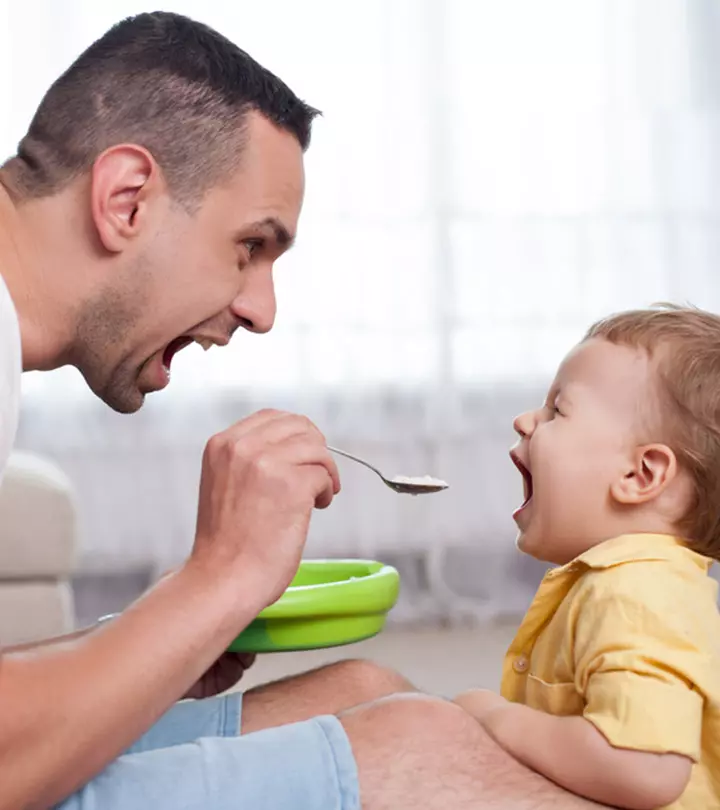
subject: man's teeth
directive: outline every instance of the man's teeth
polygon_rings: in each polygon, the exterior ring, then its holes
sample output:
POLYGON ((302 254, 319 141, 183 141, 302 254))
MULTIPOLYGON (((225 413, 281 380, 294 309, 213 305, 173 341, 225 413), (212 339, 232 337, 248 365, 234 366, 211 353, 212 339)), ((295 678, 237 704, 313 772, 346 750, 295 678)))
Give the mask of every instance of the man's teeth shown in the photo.
POLYGON ((207 351, 214 345, 212 340, 204 338, 195 338, 195 342, 202 347, 204 351, 207 351))

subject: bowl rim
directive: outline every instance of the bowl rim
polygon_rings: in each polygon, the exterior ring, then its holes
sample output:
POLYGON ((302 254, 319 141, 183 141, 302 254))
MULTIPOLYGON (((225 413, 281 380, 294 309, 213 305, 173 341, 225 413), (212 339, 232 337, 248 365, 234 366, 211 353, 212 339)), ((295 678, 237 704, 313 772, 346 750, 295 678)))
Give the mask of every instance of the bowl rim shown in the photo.
POLYGON ((399 591, 399 573, 394 567, 374 560, 358 559, 303 559, 298 569, 338 568, 345 571, 357 569, 358 577, 309 585, 290 586, 277 601, 266 608, 256 618, 263 620, 337 616, 351 616, 388 612, 396 603, 399 591))

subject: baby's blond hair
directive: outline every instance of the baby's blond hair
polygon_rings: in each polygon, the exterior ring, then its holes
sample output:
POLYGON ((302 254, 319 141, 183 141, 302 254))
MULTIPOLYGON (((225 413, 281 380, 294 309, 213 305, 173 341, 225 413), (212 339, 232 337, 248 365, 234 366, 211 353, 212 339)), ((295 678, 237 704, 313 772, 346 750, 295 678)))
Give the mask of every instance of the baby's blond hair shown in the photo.
POLYGON ((720 316, 692 307, 683 307, 670 304, 659 304, 647 309, 622 312, 598 321, 588 331, 583 339, 600 338, 615 344, 642 349, 648 353, 656 371, 661 409, 660 428, 664 435, 658 439, 668 444, 675 453, 679 465, 691 474, 694 487, 692 502, 677 528, 691 543, 695 550, 714 559, 720 559, 720 316))

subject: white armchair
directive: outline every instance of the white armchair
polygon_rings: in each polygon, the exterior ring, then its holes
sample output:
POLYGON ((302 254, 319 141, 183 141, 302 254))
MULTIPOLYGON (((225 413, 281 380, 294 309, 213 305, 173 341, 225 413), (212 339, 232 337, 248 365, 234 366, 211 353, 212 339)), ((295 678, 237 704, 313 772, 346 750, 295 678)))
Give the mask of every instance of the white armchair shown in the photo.
POLYGON ((14 453, 0 487, 0 646, 21 643, 70 632, 74 625, 74 607, 70 579, 77 549, 77 515, 73 488, 65 474, 52 462, 29 453, 14 453))

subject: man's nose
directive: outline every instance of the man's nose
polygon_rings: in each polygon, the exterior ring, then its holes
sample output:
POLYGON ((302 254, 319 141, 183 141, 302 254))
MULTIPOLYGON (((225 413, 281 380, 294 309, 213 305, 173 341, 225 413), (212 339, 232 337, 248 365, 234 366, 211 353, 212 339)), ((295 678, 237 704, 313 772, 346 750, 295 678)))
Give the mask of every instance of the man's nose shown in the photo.
POLYGON ((241 292, 234 300, 231 305, 231 309, 243 328, 256 333, 265 333, 271 330, 274 324, 277 309, 275 291, 271 265, 267 267, 257 267, 248 276, 241 292))

